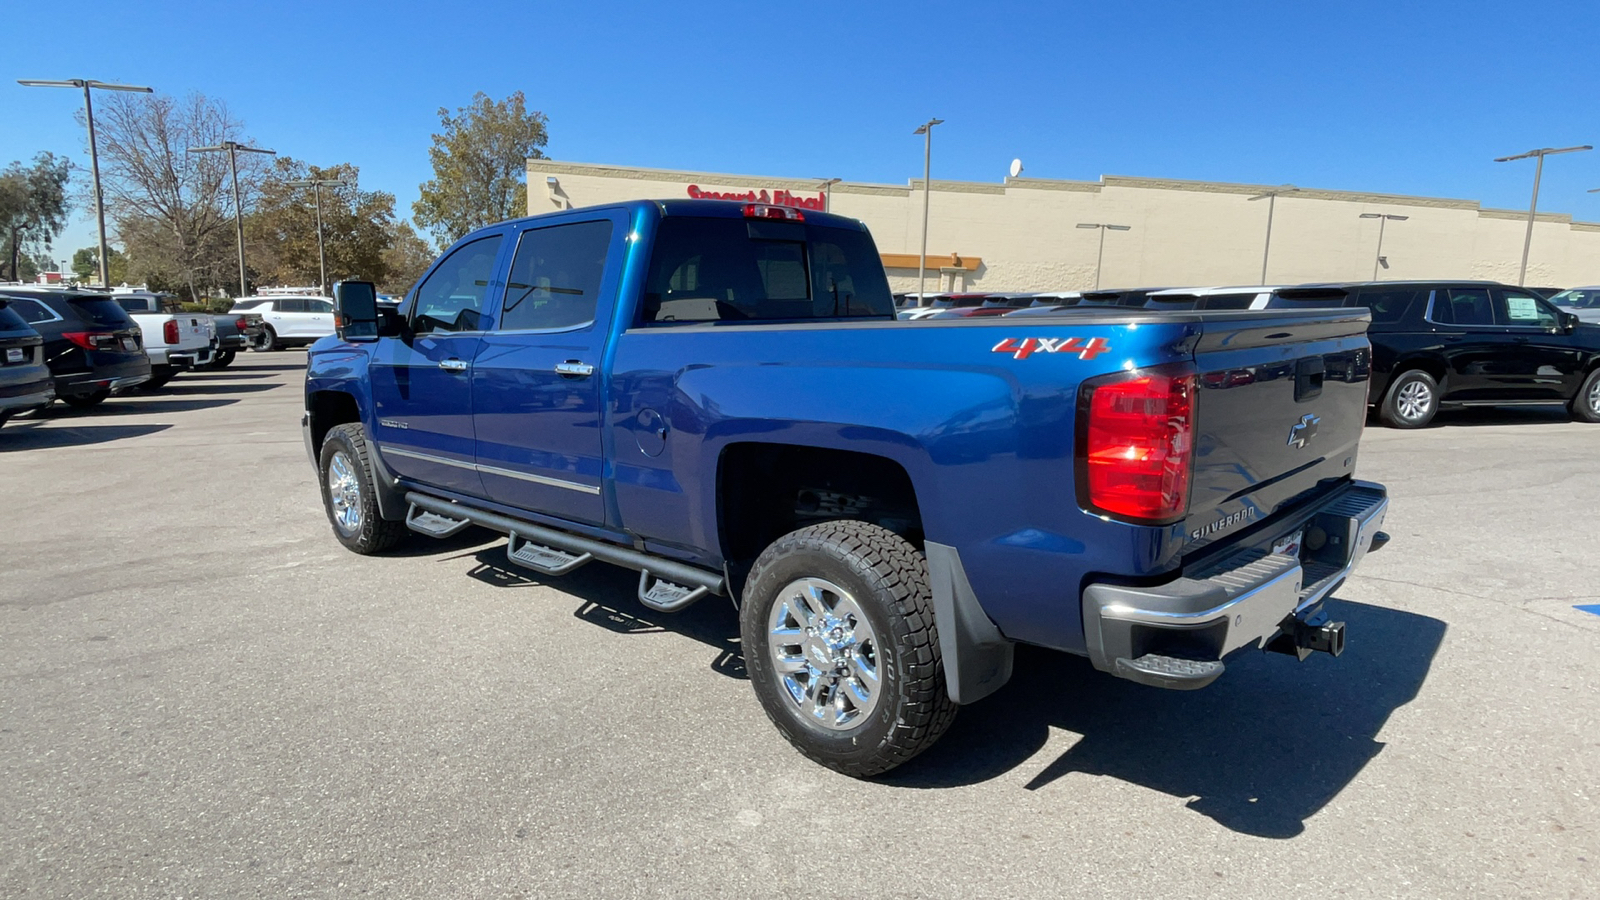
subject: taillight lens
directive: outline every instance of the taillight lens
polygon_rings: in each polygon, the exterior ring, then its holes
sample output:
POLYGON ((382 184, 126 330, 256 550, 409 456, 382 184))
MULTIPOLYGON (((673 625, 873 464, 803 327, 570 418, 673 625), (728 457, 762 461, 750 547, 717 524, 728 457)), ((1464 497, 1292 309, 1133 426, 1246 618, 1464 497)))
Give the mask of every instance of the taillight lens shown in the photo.
POLYGON ((97 332, 63 332, 62 337, 80 348, 88 350, 114 349, 118 344, 118 337, 112 334, 97 332))
POLYGON ((1187 507, 1192 464, 1194 379, 1192 373, 1149 370, 1118 375, 1087 385, 1080 408, 1084 498, 1092 510, 1143 523, 1163 523, 1182 517, 1187 507))
POLYGON ((805 218, 801 210, 790 207, 761 204, 746 204, 743 209, 743 213, 746 218, 771 219, 777 219, 803 222, 805 218))
POLYGON ((248 320, 244 317, 241 316, 236 320, 235 325, 238 331, 242 333, 246 332, 248 328, 248 320))
POLYGON ((179 327, 177 320, 170 319, 164 323, 163 330, 164 341, 168 344, 176 344, 180 342, 179 327))

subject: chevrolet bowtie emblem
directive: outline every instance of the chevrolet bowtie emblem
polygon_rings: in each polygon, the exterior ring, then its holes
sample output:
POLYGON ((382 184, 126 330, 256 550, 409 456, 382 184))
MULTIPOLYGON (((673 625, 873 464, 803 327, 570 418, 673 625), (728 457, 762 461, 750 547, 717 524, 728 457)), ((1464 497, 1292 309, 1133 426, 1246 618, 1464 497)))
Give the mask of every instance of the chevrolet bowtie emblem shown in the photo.
POLYGON ((1317 434, 1320 417, 1308 413, 1296 424, 1291 427, 1287 444, 1298 449, 1303 449, 1317 434))

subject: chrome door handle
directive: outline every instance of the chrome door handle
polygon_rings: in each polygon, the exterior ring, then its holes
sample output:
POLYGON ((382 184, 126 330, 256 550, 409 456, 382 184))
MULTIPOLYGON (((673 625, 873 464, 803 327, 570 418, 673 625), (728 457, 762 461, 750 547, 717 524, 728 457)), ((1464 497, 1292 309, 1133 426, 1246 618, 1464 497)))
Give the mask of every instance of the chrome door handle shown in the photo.
POLYGON ((454 358, 449 358, 439 362, 439 368, 446 371, 453 372, 465 372, 469 365, 464 361, 454 358))
POLYGON ((593 374, 594 368, 591 364, 584 363, 572 360, 554 365, 554 371, 562 376, 575 377, 586 377, 593 374))

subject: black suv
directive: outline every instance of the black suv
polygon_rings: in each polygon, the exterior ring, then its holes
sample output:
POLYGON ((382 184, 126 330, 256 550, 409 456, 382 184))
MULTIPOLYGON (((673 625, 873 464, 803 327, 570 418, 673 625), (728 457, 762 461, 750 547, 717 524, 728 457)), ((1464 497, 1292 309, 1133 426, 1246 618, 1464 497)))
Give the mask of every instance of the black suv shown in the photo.
POLYGON ((6 297, 0 296, 0 426, 14 413, 49 404, 56 397, 49 369, 43 364, 42 337, 10 308, 6 297))
POLYGON ((10 310, 16 313, 43 337, 44 361, 53 375, 56 396, 75 408, 87 408, 102 402, 113 393, 150 380, 151 365, 142 345, 140 329, 119 304, 104 293, 64 290, 38 290, 0 288, 10 310))
POLYGON ((1491 282, 1461 281, 1319 284, 1313 296, 1297 297, 1291 291, 1272 298, 1268 308, 1300 308, 1331 305, 1367 307, 1373 316, 1369 334, 1373 352, 1370 401, 1385 424, 1406 429, 1427 425, 1441 406, 1546 404, 1561 403, 1580 421, 1600 422, 1600 326, 1584 323, 1528 290, 1491 282))

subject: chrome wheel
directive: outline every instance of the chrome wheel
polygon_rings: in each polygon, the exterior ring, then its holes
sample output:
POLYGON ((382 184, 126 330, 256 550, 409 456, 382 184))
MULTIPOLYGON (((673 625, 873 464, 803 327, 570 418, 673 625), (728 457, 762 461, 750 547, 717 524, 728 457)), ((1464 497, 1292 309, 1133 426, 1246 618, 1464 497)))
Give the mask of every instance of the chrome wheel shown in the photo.
POLYGON ((1587 395, 1587 402, 1590 409, 1595 415, 1600 416, 1600 379, 1595 379, 1587 395))
POLYGON ((792 582, 780 591, 767 623, 769 651, 780 686, 803 721, 826 732, 845 732, 866 722, 878 704, 880 693, 879 649, 873 629, 856 600, 842 588, 824 579, 806 578, 792 582))
POLYGON ((1417 420, 1426 415, 1433 402, 1432 392, 1428 385, 1420 381, 1413 381, 1400 389, 1397 399, 1397 408, 1401 417, 1408 420, 1417 420))
POLYGON ((329 462, 327 474, 327 487, 335 523, 344 534, 353 534, 361 528, 362 518, 360 484, 354 467, 349 458, 342 450, 335 453, 329 462))

